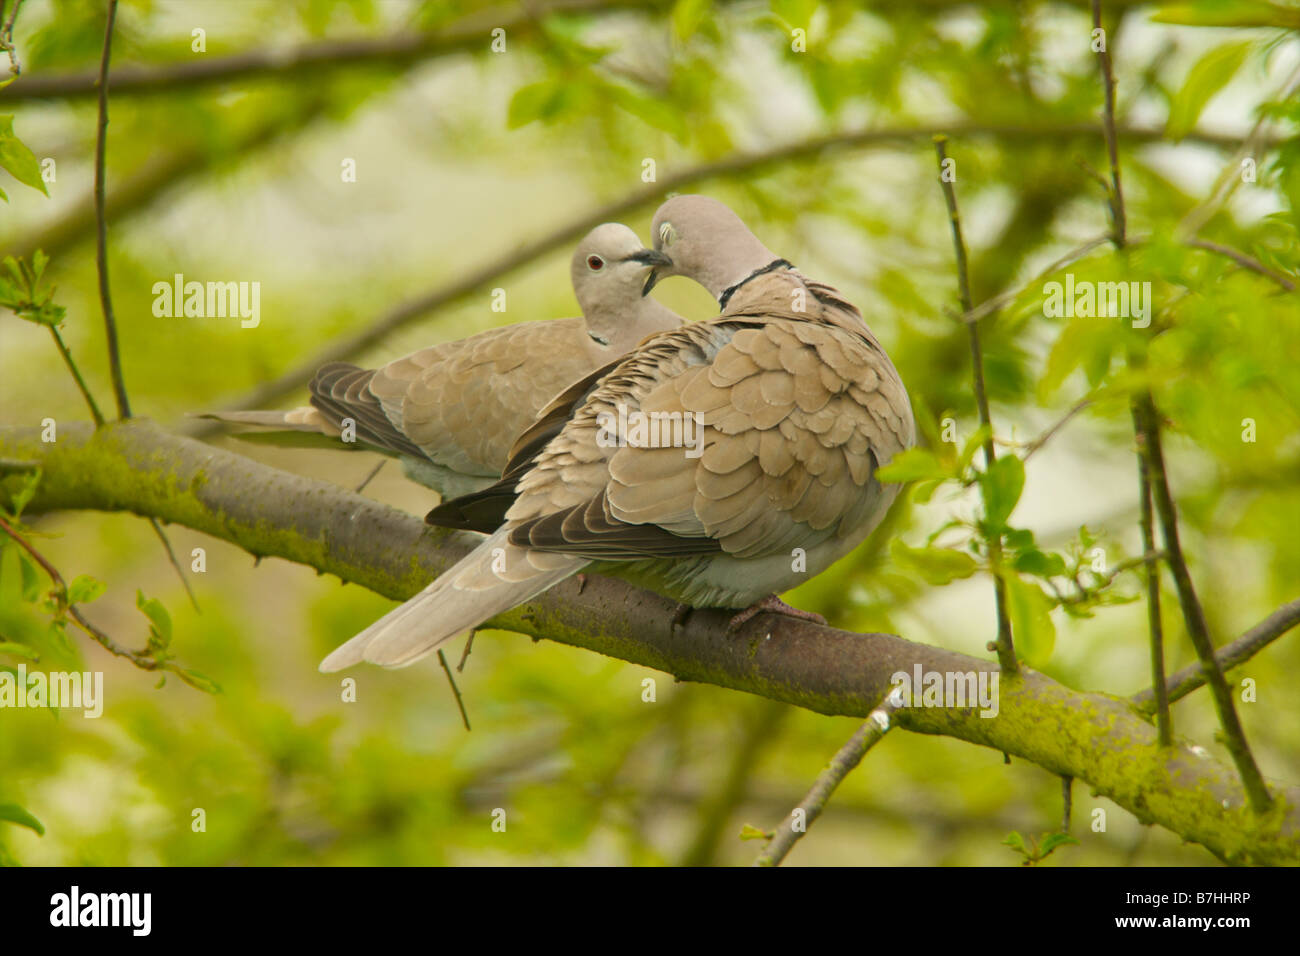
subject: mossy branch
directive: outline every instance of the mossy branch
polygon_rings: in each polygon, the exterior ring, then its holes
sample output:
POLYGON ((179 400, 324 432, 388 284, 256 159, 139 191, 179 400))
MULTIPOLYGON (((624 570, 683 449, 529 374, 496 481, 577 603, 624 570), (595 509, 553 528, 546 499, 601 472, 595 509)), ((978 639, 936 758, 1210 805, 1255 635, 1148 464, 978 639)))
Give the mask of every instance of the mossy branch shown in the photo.
MULTIPOLYGON (((276 556, 313 567, 397 600, 407 598, 469 551, 475 537, 425 526, 418 518, 325 482, 287 473, 228 452, 167 433, 139 418, 93 430, 89 424, 62 424, 56 443, 42 443, 37 428, 0 428, 0 457, 39 462, 44 475, 27 513, 73 510, 127 511, 181 524, 236 544, 252 554, 276 556)), ((950 736, 1022 758, 1057 774, 1076 777, 1144 822, 1159 824, 1231 863, 1300 863, 1300 788, 1276 787, 1274 808, 1259 817, 1249 811, 1232 768, 1181 739, 1168 749, 1154 746, 1157 732, 1132 702, 1112 695, 1076 692, 1022 665, 1022 679, 1001 684, 998 717, 981 718, 976 708, 923 708, 899 710, 894 722, 905 731, 950 736)), ((672 627, 673 602, 616 580, 592 575, 581 589, 573 579, 491 622, 494 626, 583 648, 694 681, 740 690, 826 714, 866 718, 892 688, 891 677, 899 671, 979 672, 996 670, 993 663, 884 634, 853 633, 800 621, 758 616, 736 635, 727 635, 725 612, 698 611, 682 626, 672 627)))

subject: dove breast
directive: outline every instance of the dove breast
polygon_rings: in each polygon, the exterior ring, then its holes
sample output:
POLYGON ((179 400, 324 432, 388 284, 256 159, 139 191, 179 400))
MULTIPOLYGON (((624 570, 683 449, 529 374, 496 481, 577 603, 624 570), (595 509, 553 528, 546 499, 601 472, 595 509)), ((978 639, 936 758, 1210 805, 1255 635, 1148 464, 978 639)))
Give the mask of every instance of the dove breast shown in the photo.
POLYGON ((811 287, 793 272, 737 298, 720 317, 656 335, 612 370, 582 398, 560 430, 523 470, 516 462, 516 497, 505 515, 512 544, 582 556, 602 564, 599 570, 617 574, 696 606, 744 607, 767 594, 782 592, 824 569, 859 543, 881 518, 898 491, 875 480, 875 470, 916 439, 905 390, 893 367, 855 312, 842 322, 828 320, 811 287), (703 427, 695 448, 622 445, 609 440, 607 429, 635 412, 690 419, 703 427), (807 292, 812 312, 791 311, 788 290, 795 284, 807 292))

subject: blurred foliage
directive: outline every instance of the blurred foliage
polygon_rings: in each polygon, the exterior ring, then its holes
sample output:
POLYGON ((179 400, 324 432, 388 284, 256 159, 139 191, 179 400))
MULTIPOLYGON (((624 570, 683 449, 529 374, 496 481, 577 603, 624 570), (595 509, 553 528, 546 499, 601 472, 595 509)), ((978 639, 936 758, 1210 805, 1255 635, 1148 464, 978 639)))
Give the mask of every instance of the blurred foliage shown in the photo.
MULTIPOLYGON (((1128 390, 1149 383, 1165 420, 1167 451, 1190 559, 1217 641, 1228 641, 1295 593, 1300 567, 1300 313, 1295 295, 1222 256, 1183 244, 1178 229, 1226 176, 1236 186, 1198 232, 1293 277, 1300 266, 1300 99, 1277 96, 1299 57, 1294 7, 1262 2, 1125 5, 1106 22, 1119 83, 1119 122, 1164 125, 1166 140, 1121 150, 1132 247, 1122 256, 1104 245, 1050 276, 1038 274, 1066 251, 1107 230, 1101 137, 1066 139, 1034 129, 1097 122, 1102 97, 1085 4, 1054 2, 719 2, 683 0, 540 16, 538 30, 468 52, 112 97, 108 189, 141 191, 111 222, 111 268, 126 378, 137 411, 169 421, 225 402, 391 307, 639 186, 647 158, 661 179, 700 163, 865 127, 921 130, 870 148, 830 149, 698 185, 732 204, 770 246, 855 300, 909 383, 924 447, 892 467, 911 487, 872 540, 789 598, 849 629, 886 630, 982 656, 995 631, 983 539, 1005 533, 1016 636, 1030 663, 1071 686, 1130 694, 1149 682, 1145 617, 1132 571, 1111 572, 1140 553, 1128 390), (951 245, 927 130, 946 124, 1023 132, 952 137, 976 302, 1008 289, 1021 291, 981 327, 1001 466, 982 473, 966 331, 958 321, 951 245), (153 317, 151 286, 174 275, 262 282, 262 324, 153 317), (1075 280, 1150 282, 1153 325, 1046 314, 1044 284, 1075 280), (1243 138, 1261 117, 1276 145, 1249 168, 1201 133, 1243 138), (1088 403, 1021 467, 1015 453, 1081 402, 1088 403), (1139 336, 1149 360, 1139 376, 1123 360, 1139 336), (340 181, 345 159, 357 161, 357 182, 340 181)), ((354 692, 314 670, 321 655, 381 614, 389 602, 176 527, 168 530, 203 611, 192 609, 149 525, 127 515, 26 518, 37 545, 87 601, 99 580, 108 586, 87 614, 127 646, 163 643, 222 693, 158 681, 88 642, 53 634, 30 568, 7 538, 0 544, 0 664, 52 670, 104 670, 106 707, 99 720, 49 708, 0 710, 0 862, 94 864, 748 863, 758 848, 737 836, 778 823, 854 726, 561 647, 483 631, 458 678, 475 730, 467 735, 437 662, 402 672, 356 671, 354 692), (206 571, 187 570, 197 547, 206 548, 206 571)), ((1060 782, 1045 771, 957 741, 891 734, 847 780, 790 862, 982 864, 1065 864, 1206 864, 1211 858, 1077 787, 1073 846, 1059 839, 1060 782)), ((32 312, 57 285, 62 331, 94 394, 108 397, 90 226, 75 217, 91 193, 95 123, 93 99, 2 102, 0 166, 33 189, 9 189, 0 211, 0 253, 51 252, 25 296, 10 272, 4 302, 32 312)), ((124 0, 117 21, 113 67, 195 63, 266 47, 443 29, 480 9, 463 0, 251 0, 242 4, 124 0)), ((405 328, 361 360, 380 361, 502 322, 573 314, 565 252, 509 276, 511 313, 491 313, 486 293, 405 328)), ((4 424, 84 418, 84 403, 43 328, 0 315, 4 424)), ((13 33, 26 78, 95 68, 103 41, 104 4, 90 0, 26 0, 13 33)), ((1239 709, 1265 775, 1297 784, 1300 703, 1286 679, 1300 652, 1286 637, 1229 678, 1253 678, 1259 698, 1239 709)), ((241 452, 355 486, 372 467, 365 457, 237 445, 241 452)), ((1225 757, 1204 692, 1175 706, 1175 727, 1225 757)), ((419 513, 429 496, 386 469, 365 492, 419 513)), ((1171 592, 1163 602, 1170 671, 1193 659, 1171 592)), ((678 279, 656 293, 692 318, 710 314, 709 297, 678 279)))

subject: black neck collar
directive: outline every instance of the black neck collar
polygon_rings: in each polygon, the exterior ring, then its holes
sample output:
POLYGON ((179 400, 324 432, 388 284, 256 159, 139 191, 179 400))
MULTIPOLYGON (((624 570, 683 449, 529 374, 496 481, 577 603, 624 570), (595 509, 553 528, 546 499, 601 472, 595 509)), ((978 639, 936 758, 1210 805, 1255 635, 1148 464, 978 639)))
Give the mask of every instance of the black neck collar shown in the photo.
POLYGON ((781 268, 793 268, 792 264, 787 260, 779 258, 765 266, 755 270, 743 279, 724 290, 718 298, 720 309, 725 309, 731 297, 744 285, 757 277, 774 271, 781 268))

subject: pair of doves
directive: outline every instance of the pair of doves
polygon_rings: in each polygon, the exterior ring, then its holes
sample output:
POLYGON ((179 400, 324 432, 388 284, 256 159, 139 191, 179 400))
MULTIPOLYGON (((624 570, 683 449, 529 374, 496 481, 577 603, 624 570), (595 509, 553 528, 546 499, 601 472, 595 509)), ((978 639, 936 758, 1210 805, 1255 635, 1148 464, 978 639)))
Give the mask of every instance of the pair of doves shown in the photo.
POLYGON ((891 361, 856 309, 833 287, 808 278, 768 249, 725 204, 703 196, 677 196, 664 203, 653 217, 651 250, 625 225, 603 224, 584 237, 572 259, 571 277, 584 317, 513 325, 414 353, 374 371, 336 362, 321 369, 311 384, 312 406, 287 412, 229 413, 229 420, 339 434, 345 418, 355 422, 357 440, 400 456, 412 477, 444 492, 444 502, 428 514, 428 523, 488 534, 476 549, 417 595, 335 650, 320 665, 328 673, 365 661, 390 667, 408 666, 451 638, 577 574, 589 571, 617 576, 691 606, 736 609, 733 628, 763 610, 808 617, 775 597, 822 571, 856 547, 883 518, 899 488, 876 481, 875 470, 915 443, 915 425, 907 393, 891 361), (677 275, 696 280, 716 298, 722 310, 715 318, 687 324, 647 294, 660 278, 677 275), (694 449, 609 435, 637 415, 702 425, 694 449))

